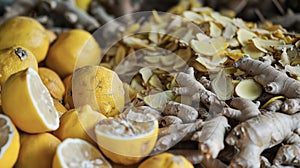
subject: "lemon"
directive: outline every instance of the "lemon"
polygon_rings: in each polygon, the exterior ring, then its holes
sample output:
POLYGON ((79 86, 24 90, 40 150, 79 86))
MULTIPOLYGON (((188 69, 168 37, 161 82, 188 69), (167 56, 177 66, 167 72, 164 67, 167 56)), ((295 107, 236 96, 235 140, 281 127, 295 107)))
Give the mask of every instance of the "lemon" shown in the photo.
POLYGON ((61 79, 60 78, 57 73, 50 69, 45 67, 40 67, 39 69, 38 67, 38 72, 41 79, 43 83, 46 87, 50 93, 52 97, 58 99, 58 100, 62 100, 65 92, 65 88, 63 83, 61 79))
POLYGON ((38 69, 38 65, 36 60, 34 56, 29 50, 19 46, 15 46, 13 47, 2 49, 0 51, 0 83, 1 85, 6 81, 9 76, 19 71, 26 69, 26 68, 30 67, 36 70, 38 69))
POLYGON ((63 79, 63 81, 65 88, 65 92, 63 100, 64 100, 64 104, 67 109, 71 109, 74 108, 72 92, 72 75, 73 74, 69 75, 63 79))
POLYGON ((55 99, 53 99, 54 105, 57 111, 59 112, 59 116, 60 116, 64 115, 62 114, 68 111, 64 105, 63 107, 63 105, 59 100, 55 99))
POLYGON ((60 124, 59 128, 55 131, 54 130, 54 135, 55 135, 62 140, 66 139, 67 138, 80 138, 87 141, 92 144, 96 146, 95 139, 94 128, 97 122, 101 120, 107 118, 102 114, 98 112, 94 111, 93 111, 89 105, 85 105, 77 109, 77 110, 73 109, 66 112, 61 116, 60 120, 60 124))
POLYGON ((47 66, 56 72, 62 77, 64 77, 72 73, 75 67, 77 68, 82 67, 86 65, 91 65, 98 64, 100 60, 101 55, 101 51, 99 46, 97 42, 94 38, 89 32, 82 30, 76 29, 75 29, 59 34, 57 39, 51 47, 50 47, 48 55, 45 62, 47 66))
POLYGON ((38 62, 40 62, 45 59, 49 46, 49 38, 47 34, 46 30, 39 22, 32 18, 28 17, 20 16, 18 16, 13 18, 9 19, 0 25, 0 49, 2 49, 18 45, 22 46, 28 49, 33 53, 36 58, 38 62))
POLYGON ((154 117, 149 114, 143 114, 130 111, 129 113, 120 115, 118 117, 105 119, 100 121, 96 126, 95 131, 98 145, 101 150, 108 158, 117 163, 128 165, 138 163, 142 159, 148 155, 153 149, 156 142, 157 137, 158 133, 158 122, 154 117))
POLYGON ((105 159, 98 149, 87 142, 83 140, 76 138, 69 138, 65 140, 58 146, 58 147, 55 153, 55 155, 53 161, 52 168, 68 168, 72 167, 83 168, 95 167, 104 168, 111 168, 111 166, 109 162, 105 159))
POLYGON ((52 131, 57 129, 59 125, 59 118, 58 113, 55 108, 54 104, 49 92, 43 84, 37 72, 33 68, 28 68, 28 69, 18 72, 10 76, 4 84, 2 88, 1 99, 2 97, 2 106, 4 113, 8 115, 19 129, 29 133, 40 133, 48 131, 52 131))
POLYGON ((60 143, 60 140, 53 135, 49 133, 34 134, 30 134, 25 133, 21 134, 21 146, 19 156, 17 161, 14 167, 17 168, 51 168, 53 158, 57 147, 60 143))
POLYGON ((119 78, 117 74, 113 71, 101 66, 88 66, 81 68, 77 69, 73 74, 72 81, 72 86, 73 90, 72 95, 75 106, 81 106, 87 104, 89 104, 94 110, 99 111, 106 116, 109 117, 116 115, 123 111, 125 98, 124 94, 125 94, 122 81, 119 78))
POLYGON ((81 9, 85 11, 87 11, 89 6, 91 2, 91 0, 76 0, 75 3, 76 1, 76 6, 81 9))
POLYGON ((0 159, 0 163, 1 167, 13 167, 18 157, 20 146, 19 134, 9 117, 6 116, 2 114, 0 114, 0 159))
POLYGON ((174 155, 170 153, 165 153, 167 152, 156 155, 155 155, 147 159, 138 166, 138 168, 177 168, 194 168, 194 167, 190 161, 189 161, 184 157, 180 155, 174 155))

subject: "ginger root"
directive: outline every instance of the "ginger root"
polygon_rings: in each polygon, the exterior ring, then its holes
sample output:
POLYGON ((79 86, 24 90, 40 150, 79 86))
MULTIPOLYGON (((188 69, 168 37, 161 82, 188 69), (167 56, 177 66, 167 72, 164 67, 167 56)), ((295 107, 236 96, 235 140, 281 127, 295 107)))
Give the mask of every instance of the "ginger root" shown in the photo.
POLYGON ((203 155, 209 158, 211 157, 215 159, 218 155, 221 150, 224 149, 224 138, 226 130, 230 127, 228 123, 227 118, 223 116, 219 116, 204 122, 204 123, 201 130, 194 133, 192 140, 200 142, 199 143, 198 148, 203 155))
POLYGON ((195 79, 194 74, 194 70, 191 66, 191 68, 189 68, 187 73, 181 72, 178 73, 176 77, 176 80, 180 87, 176 88, 173 89, 173 92, 177 95, 183 95, 192 96, 192 98, 196 101, 200 100, 200 102, 204 104, 206 107, 210 108, 212 104, 213 105, 217 105, 226 106, 225 103, 219 100, 216 94, 215 94, 209 90, 208 90, 199 82, 195 79))
POLYGON ((190 123, 196 121, 196 120, 198 117, 198 111, 192 107, 184 104, 179 103, 172 101, 170 101, 165 104, 165 107, 163 111, 163 115, 172 115, 176 116, 182 120, 184 124, 185 123, 190 123))
POLYGON ((230 163, 230 167, 260 167, 260 155, 265 149, 270 148, 282 142, 288 140, 292 136, 294 136, 294 132, 299 133, 300 126, 299 122, 300 114, 289 115, 281 113, 267 113, 250 119, 236 126, 229 134, 225 139, 228 144, 239 148, 239 152, 230 163))
POLYGON ((294 166, 300 166, 300 144, 293 144, 289 145, 284 145, 280 147, 276 155, 276 156, 273 161, 273 164, 277 166, 282 165, 286 165, 286 164, 294 166))
POLYGON ((163 127, 164 127, 175 124, 181 124, 183 123, 181 119, 175 116, 165 116, 159 119, 159 124, 163 127))
POLYGON ((285 74, 277 70, 273 67, 260 61, 252 59, 248 56, 244 56, 234 63, 234 66, 244 71, 249 74, 254 76, 254 80, 255 80, 264 87, 265 91, 272 94, 278 94, 286 96, 288 98, 300 98, 300 82, 294 79, 289 77, 285 74))
POLYGON ((225 107, 222 114, 230 118, 240 121, 245 121, 256 116, 260 114, 260 112, 258 108, 260 104, 256 104, 251 101, 251 100, 239 97, 237 98, 233 98, 230 105, 236 109, 231 108, 229 107, 225 107))
POLYGON ((293 114, 300 111, 300 99, 286 99, 281 106, 282 113, 283 112, 289 114, 293 114))

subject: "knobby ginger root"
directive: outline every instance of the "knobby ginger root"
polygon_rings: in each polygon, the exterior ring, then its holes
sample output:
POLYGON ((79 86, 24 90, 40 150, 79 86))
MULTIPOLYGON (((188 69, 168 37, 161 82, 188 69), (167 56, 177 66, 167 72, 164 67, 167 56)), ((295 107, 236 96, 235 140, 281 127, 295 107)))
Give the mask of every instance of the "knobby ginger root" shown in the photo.
POLYGON ((300 144, 293 144, 289 145, 284 145, 280 147, 276 155, 276 156, 273 161, 273 164, 277 166, 282 165, 287 165, 285 164, 296 166, 300 166, 300 144))
POLYGON ((288 99, 284 101, 281 107, 282 112, 289 114, 293 114, 300 111, 300 99, 288 99))
POLYGON ((244 56, 236 62, 235 61, 234 66, 244 71, 249 74, 254 76, 254 80, 255 80, 264 87, 266 92, 273 94, 278 94, 286 96, 288 98, 300 98, 300 82, 294 79, 289 77, 285 74, 277 70, 273 67, 260 61, 252 59, 248 56, 244 56))
POLYGON ((221 150, 224 149, 224 138, 226 130, 230 127, 228 123, 227 118, 223 116, 219 116, 205 122, 204 123, 200 131, 195 132, 192 138, 192 140, 198 141, 199 143, 199 149, 202 154, 207 157, 211 157, 215 159, 218 155, 221 150))
POLYGON ((203 123, 204 122, 200 119, 193 123, 181 124, 176 124, 170 125, 166 127, 160 128, 159 131, 158 138, 151 154, 155 154, 159 153, 164 152, 172 147, 183 139, 191 133, 192 133, 198 130, 202 127, 203 123))
POLYGON ((183 123, 181 119, 175 116, 165 116, 159 119, 159 123, 162 127, 166 127, 170 125, 182 124, 183 123))
POLYGON ((276 112, 280 110, 282 107, 283 101, 279 100, 274 100, 274 101, 268 104, 265 108, 267 110, 272 112, 276 112))
POLYGON ((196 121, 196 120, 198 117, 198 111, 192 107, 184 104, 179 103, 172 101, 170 101, 166 103, 163 113, 163 115, 172 115, 176 116, 181 119, 184 123, 188 123, 196 121))
POLYGON ((212 92, 206 89, 201 83, 196 80, 194 76, 194 72, 193 68, 189 68, 188 71, 188 73, 180 72, 177 74, 176 79, 176 80, 180 87, 178 88, 174 88, 173 91, 175 94, 180 95, 184 95, 193 96, 191 97, 195 100, 201 100, 199 101, 205 105, 205 106, 209 108, 211 105, 216 104, 220 105, 225 106, 225 103, 219 100, 217 96, 212 92))
POLYGON ((236 126, 229 134, 226 138, 226 142, 230 145, 236 146, 240 150, 239 152, 230 163, 230 167, 260 167, 260 155, 265 149, 270 148, 282 142, 287 140, 296 133, 299 133, 300 127, 300 113, 289 115, 281 113, 267 113, 250 119, 236 126))
POLYGON ((250 100, 243 98, 239 97, 237 98, 233 98, 231 102, 231 106, 237 109, 234 109, 229 107, 225 107, 222 114, 230 118, 240 121, 245 121, 256 116, 260 114, 260 112, 258 108, 260 104, 256 104, 250 100))

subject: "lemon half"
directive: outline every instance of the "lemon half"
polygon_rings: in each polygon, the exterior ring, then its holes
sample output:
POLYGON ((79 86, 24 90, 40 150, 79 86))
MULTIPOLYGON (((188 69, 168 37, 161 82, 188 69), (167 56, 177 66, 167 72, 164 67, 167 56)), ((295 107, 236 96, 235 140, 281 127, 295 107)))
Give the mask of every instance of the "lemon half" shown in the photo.
POLYGON ((8 117, 2 114, 0 114, 0 159, 0 163, 1 167, 13 167, 18 157, 20 146, 19 134, 12 122, 8 117))
POLYGON ((2 92, 1 96, 2 100, 2 105, 4 113, 8 115, 19 129, 29 133, 43 133, 43 132, 56 130, 59 126, 59 116, 52 99, 50 94, 47 89, 43 84, 37 72, 33 68, 28 68, 28 69, 18 72, 10 76, 4 84, 2 88, 2 92))
POLYGON ((76 138, 69 138, 65 140, 58 146, 53 161, 52 168, 68 168, 72 167, 85 168, 91 167, 104 168, 111 168, 111 166, 109 162, 105 159, 98 149, 87 142, 83 140, 76 138))

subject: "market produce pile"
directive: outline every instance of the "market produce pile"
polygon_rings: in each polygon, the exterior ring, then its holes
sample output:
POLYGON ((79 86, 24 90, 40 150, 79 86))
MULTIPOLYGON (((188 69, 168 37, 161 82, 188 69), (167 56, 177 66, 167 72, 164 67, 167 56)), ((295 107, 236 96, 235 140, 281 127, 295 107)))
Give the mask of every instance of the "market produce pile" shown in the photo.
MULTIPOLYGON (((106 167, 142 168, 157 167, 213 167, 300 167, 300 138, 300 34, 288 31, 280 25, 265 20, 261 23, 248 22, 224 12, 220 13, 193 0, 182 0, 166 12, 150 11, 126 15, 104 25, 112 16, 107 14, 98 1, 82 1, 62 0, 42 0, 38 2, 28 1, 36 15, 26 13, 25 8, 15 13, 8 10, 0 19, 0 76, 1 98, 0 127, 0 167, 20 167, 24 168, 47 167, 106 167)), ((15 3, 10 8, 15 8, 21 4, 15 3)))

